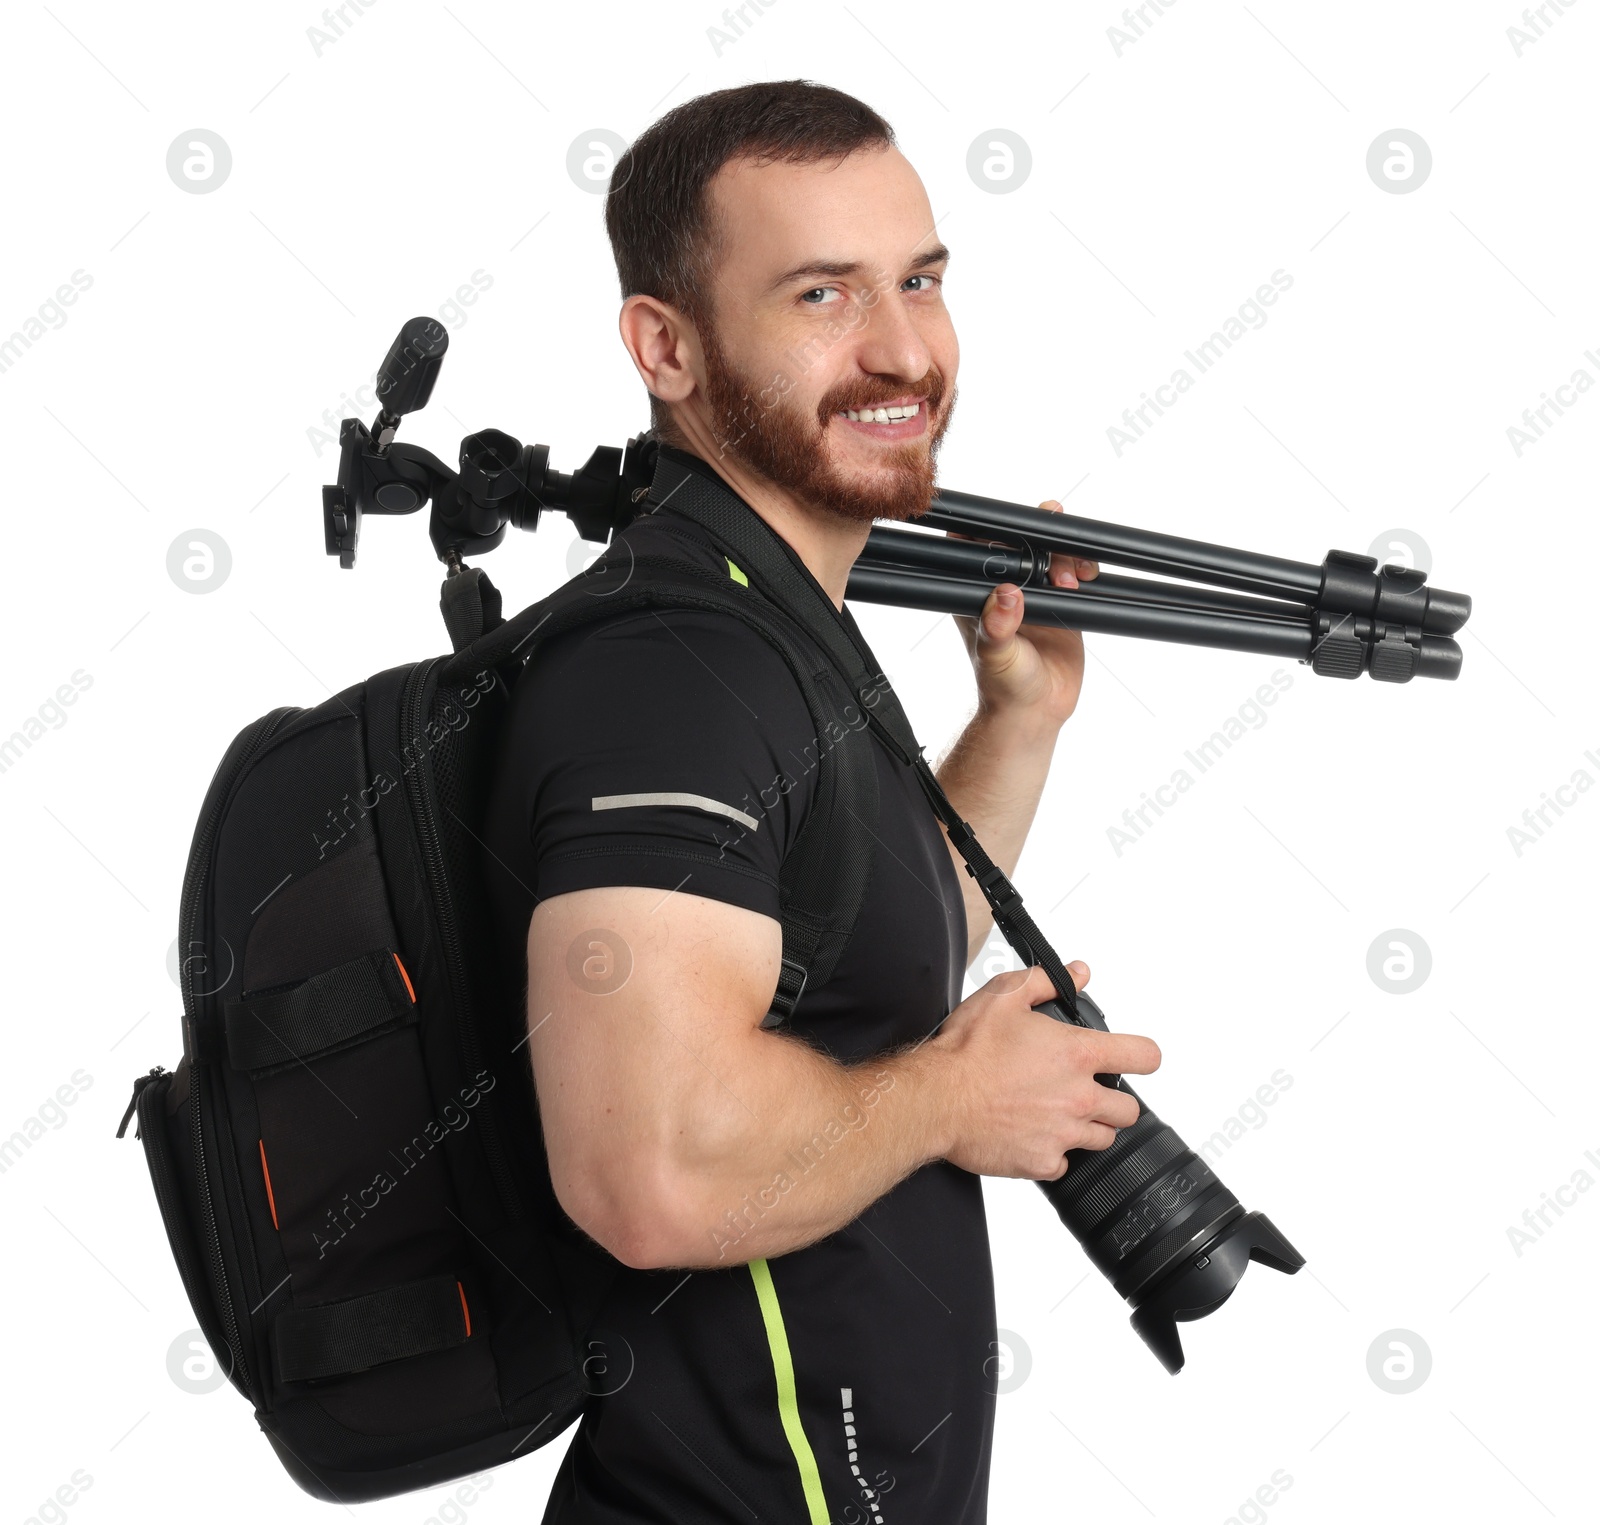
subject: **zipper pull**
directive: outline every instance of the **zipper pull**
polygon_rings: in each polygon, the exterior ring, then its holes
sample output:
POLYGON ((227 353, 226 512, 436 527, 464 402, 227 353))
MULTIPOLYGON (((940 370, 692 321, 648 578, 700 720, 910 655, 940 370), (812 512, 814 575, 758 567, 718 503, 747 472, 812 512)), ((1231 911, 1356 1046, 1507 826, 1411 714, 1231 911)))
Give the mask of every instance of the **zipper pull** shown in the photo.
MULTIPOLYGON (((163 1066, 157 1065, 145 1075, 136 1078, 131 1099, 119 1125, 116 1135, 119 1139, 124 1136, 127 1126, 135 1111, 140 1097, 145 1087, 160 1077, 168 1073, 163 1066)), ((136 1125, 135 1137, 139 1139, 140 1135, 136 1125)))

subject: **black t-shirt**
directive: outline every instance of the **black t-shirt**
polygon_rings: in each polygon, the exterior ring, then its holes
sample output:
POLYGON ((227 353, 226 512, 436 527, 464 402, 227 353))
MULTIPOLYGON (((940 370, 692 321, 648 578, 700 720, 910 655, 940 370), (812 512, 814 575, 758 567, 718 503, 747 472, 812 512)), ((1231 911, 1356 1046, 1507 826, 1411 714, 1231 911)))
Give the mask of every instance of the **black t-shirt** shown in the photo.
MULTIPOLYGON (((829 1238, 779 1258, 709 1270, 643 1272, 620 1266, 589 1333, 597 1354, 595 1387, 553 1487, 544 1525, 644 1525, 771 1520, 813 1525, 983 1525, 993 1421, 996 1315, 980 1178, 945 1161, 922 1168, 829 1238)), ((707 611, 663 610, 629 614, 544 642, 517 682, 486 822, 486 873, 507 968, 525 977, 525 936, 535 900, 593 886, 636 885, 705 896, 779 917, 778 873, 815 795, 814 724, 784 659, 738 619, 707 611)), ((942 832, 911 771, 875 744, 880 800, 872 874, 857 925, 830 979, 805 994, 788 1028, 843 1064, 867 1059, 930 1034, 960 999, 967 934, 961 888, 942 832)), ((668 554, 733 574, 703 530, 667 504, 622 532, 636 554, 668 554)), ((870 1126, 870 1097, 796 1153, 796 1173, 819 1162, 848 1127, 870 1126)), ((705 463, 679 456, 721 486, 705 463)))

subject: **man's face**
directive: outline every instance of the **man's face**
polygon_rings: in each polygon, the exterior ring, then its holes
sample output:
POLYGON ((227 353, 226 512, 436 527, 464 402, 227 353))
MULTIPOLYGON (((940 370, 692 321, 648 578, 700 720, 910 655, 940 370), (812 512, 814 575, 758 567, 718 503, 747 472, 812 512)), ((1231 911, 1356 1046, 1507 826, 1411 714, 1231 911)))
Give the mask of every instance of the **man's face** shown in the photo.
POLYGON ((941 289, 947 261, 921 181, 896 148, 870 148, 837 160, 802 165, 732 162, 712 181, 711 194, 720 232, 709 323, 701 325, 706 371, 703 399, 713 436, 727 455, 822 511, 859 521, 907 518, 925 511, 933 493, 936 450, 952 415, 959 350, 941 289))

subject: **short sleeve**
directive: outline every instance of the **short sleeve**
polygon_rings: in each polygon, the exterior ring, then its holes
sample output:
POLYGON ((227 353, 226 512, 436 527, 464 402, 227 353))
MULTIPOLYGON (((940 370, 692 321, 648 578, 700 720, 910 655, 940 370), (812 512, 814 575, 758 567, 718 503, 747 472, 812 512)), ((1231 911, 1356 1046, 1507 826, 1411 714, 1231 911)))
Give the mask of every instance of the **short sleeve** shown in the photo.
POLYGON ((783 658, 738 618, 707 611, 651 610, 562 635, 539 647, 518 681, 511 714, 513 761, 523 776, 526 826, 540 900, 585 888, 632 885, 691 893, 779 917, 778 875, 814 792, 815 745, 811 720, 799 687, 783 658))

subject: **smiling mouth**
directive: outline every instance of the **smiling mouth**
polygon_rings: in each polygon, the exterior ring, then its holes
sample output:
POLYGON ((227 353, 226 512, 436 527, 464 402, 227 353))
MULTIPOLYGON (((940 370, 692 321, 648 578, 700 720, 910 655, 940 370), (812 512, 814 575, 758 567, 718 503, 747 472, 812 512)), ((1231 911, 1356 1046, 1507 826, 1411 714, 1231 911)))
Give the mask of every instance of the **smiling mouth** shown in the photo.
POLYGON ((899 422, 917 417, 921 409, 921 401, 905 404, 898 404, 869 408, 841 410, 839 415, 852 422, 885 424, 899 422))
POLYGON ((885 443, 909 442, 930 437, 933 408, 929 399, 913 397, 890 403, 837 410, 831 417, 853 435, 869 437, 885 443))

